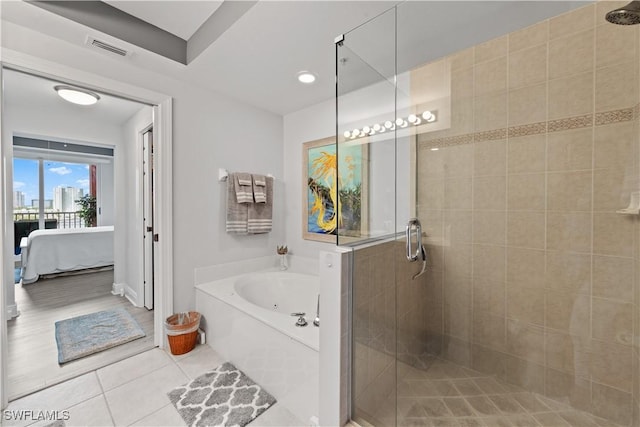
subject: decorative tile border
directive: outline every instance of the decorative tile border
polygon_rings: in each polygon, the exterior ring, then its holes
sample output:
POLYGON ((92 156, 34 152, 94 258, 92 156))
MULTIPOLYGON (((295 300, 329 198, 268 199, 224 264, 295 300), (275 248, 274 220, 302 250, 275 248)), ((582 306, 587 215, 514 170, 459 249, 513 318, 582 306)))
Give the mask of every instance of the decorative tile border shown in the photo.
POLYGON ((547 122, 539 122, 541 123, 536 123, 510 127, 508 130, 508 137, 518 137, 527 136, 545 133, 547 130, 547 122))
POLYGON ((555 132, 588 127, 593 125, 593 114, 586 115, 573 117, 562 119, 548 121, 548 132, 555 132))
POLYGON ((505 139, 507 136, 507 128, 501 128, 494 130, 474 133, 474 141, 478 142, 483 141, 487 141, 505 139))
POLYGON ((596 113, 595 118, 595 125, 604 125, 614 123, 624 122, 633 120, 638 115, 634 112, 635 108, 628 108, 630 109, 617 110, 606 112, 600 113, 596 113))
POLYGON ((629 121, 640 119, 640 104, 631 108, 615 110, 599 113, 547 121, 503 128, 493 130, 439 138, 418 142, 418 150, 453 146, 472 143, 476 142, 498 140, 507 138, 511 138, 563 131, 594 126, 598 126, 629 121))

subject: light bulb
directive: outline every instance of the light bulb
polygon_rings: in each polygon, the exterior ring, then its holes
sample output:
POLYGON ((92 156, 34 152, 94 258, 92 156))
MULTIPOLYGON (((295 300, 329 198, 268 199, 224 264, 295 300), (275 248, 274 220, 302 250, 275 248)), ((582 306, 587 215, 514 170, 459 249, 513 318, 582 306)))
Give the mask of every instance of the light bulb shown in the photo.
POLYGON ((414 114, 410 114, 408 117, 408 121, 411 123, 415 123, 416 119, 417 121, 417 116, 414 114))
POLYGON ((381 129, 381 125, 377 123, 373 125, 373 130, 377 132, 379 132, 381 129))
POLYGON ((64 85, 58 85, 53 88, 58 94, 62 98, 69 102, 80 105, 93 105, 100 99, 99 95, 89 91, 85 90, 64 85))
POLYGON ((384 126, 386 127, 384 128, 391 129, 393 127, 393 123, 390 121, 385 121, 384 126))
POLYGON ((404 121, 402 118, 397 118, 395 122, 396 125, 401 126, 404 121))
POLYGON ((427 110, 422 113, 422 118, 428 121, 432 115, 432 113, 431 112, 427 110))
POLYGON ((343 134, 345 138, 349 138, 351 136, 351 132, 349 131, 345 131, 343 134))
POLYGON ((365 133, 369 133, 371 130, 372 129, 368 126, 364 126, 363 129, 363 130, 365 133))
POLYGON ((412 123, 416 126, 419 126, 417 125, 421 124, 422 120, 418 117, 416 117, 415 121, 412 123))
POLYGON ((306 84, 310 84, 314 82, 316 80, 316 76, 315 74, 308 71, 302 71, 297 74, 297 76, 298 80, 302 83, 306 84))
POLYGON ((359 135, 360 137, 364 137, 365 135, 364 131, 360 131, 359 135))
POLYGON ((431 115, 427 120, 427 122, 431 123, 432 122, 436 121, 436 117, 435 114, 431 114, 431 115))
POLYGON ((402 120, 402 122, 400 126, 403 128, 407 127, 408 126, 408 122, 404 120, 402 120))

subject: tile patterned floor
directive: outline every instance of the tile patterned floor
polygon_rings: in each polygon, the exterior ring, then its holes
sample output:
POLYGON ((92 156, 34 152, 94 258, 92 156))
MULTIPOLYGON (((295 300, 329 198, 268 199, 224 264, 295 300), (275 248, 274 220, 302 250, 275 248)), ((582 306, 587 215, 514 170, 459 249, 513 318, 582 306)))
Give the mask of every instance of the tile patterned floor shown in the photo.
MULTIPOLYGON (((7 411, 32 410, 68 410, 70 418, 65 422, 65 426, 184 426, 185 424, 169 401, 166 392, 217 366, 224 361, 210 346, 199 346, 187 355, 175 356, 156 348, 14 401, 9 404, 7 411)), ((574 409, 567 405, 501 382, 496 379, 445 361, 439 360, 431 365, 429 370, 416 369, 403 363, 398 365, 398 427, 405 427, 529 427, 619 427, 614 423, 574 409)), ((298 419, 285 407, 278 403, 254 420, 251 426, 302 426, 306 424, 298 419)), ((44 427, 52 422, 9 421, 3 416, 1 426, 23 426, 44 427)))
POLYGON ((505 383, 494 378, 440 359, 439 359, 426 370, 417 369, 400 362, 398 368, 399 379, 398 388, 398 427, 408 427, 462 426, 499 427, 618 427, 618 424, 575 409, 568 405, 505 383))
MULTIPOLYGON (((5 410, 10 411, 26 410, 31 411, 69 411, 69 419, 65 422, 65 426, 184 426, 185 424, 167 397, 167 392, 180 385, 225 362, 211 347, 205 345, 198 347, 186 355, 176 356, 156 348, 11 402, 5 410)), ((285 407, 277 403, 252 422, 250 426, 300 426, 304 424, 285 407)), ((3 412, 1 426, 25 426, 44 427, 52 422, 12 421, 6 420, 6 412, 3 412)))

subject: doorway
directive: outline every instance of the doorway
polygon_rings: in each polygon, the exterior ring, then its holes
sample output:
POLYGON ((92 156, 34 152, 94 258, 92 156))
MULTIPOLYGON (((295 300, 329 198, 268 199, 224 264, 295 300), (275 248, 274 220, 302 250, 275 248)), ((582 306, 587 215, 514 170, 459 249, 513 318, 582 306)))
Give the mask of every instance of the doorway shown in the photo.
MULTIPOLYGON (((157 175, 159 183, 154 186, 158 190, 151 194, 155 194, 164 207, 171 198, 170 187, 166 185, 168 177, 170 183, 170 175, 171 171, 170 164, 165 160, 166 150, 170 149, 170 133, 165 131, 170 124, 171 111, 170 100, 159 94, 154 101, 150 102, 139 103, 143 98, 136 101, 127 101, 131 103, 137 102, 147 110, 150 119, 147 123, 155 121, 154 124, 160 129, 156 138, 156 153, 157 165, 159 165, 151 176, 157 175), (154 106, 148 105, 151 103, 155 104, 154 106)), ((155 307, 157 309, 151 312, 151 317, 149 323, 151 327, 151 331, 160 329, 159 325, 162 325, 162 319, 172 312, 172 293, 166 291, 172 287, 171 276, 159 276, 168 278, 155 282, 159 285, 156 292, 150 295, 146 292, 151 308, 155 307)), ((10 164, 13 157, 13 150, 9 142, 10 136, 12 132, 7 123, 14 119, 10 106, 5 96, 3 96, 3 138, 2 153, 4 164, 10 164)), ((156 251, 159 260, 169 260, 165 262, 170 265, 171 253, 171 248, 169 247, 171 242, 170 233, 170 215, 164 215, 162 219, 156 223, 156 234, 167 235, 167 238, 163 239, 164 245, 160 244, 155 244, 159 251, 156 251)), ((2 345, 1 364, 2 373, 1 378, 3 383, 0 389, 0 398, 3 408, 9 399, 19 396, 11 392, 11 387, 7 387, 7 379, 10 373, 8 370, 8 354, 7 346, 2 345)), ((97 368, 91 367, 85 362, 76 364, 79 370, 69 369, 65 370, 68 375, 64 377, 57 377, 47 382, 47 386, 80 374, 83 369, 80 367, 83 363, 87 365, 85 371, 97 368)), ((3 267, 13 265, 14 259, 13 253, 8 253, 7 247, 12 245, 9 241, 14 241, 13 237, 6 236, 5 243, 3 247, 3 267)), ((110 291, 114 290, 117 283, 119 283, 115 276, 115 271, 109 272, 100 272, 102 279, 110 274, 111 278, 106 279, 107 286, 110 291)), ((161 334, 153 334, 149 334, 148 342, 148 346, 158 346, 162 347, 164 343, 161 334)), ((14 296, 4 293, 0 297, 0 304, 3 308, 11 305, 10 301, 14 300, 14 296)), ((10 178, 12 169, 8 168, 7 172, 4 176, 4 181, 5 189, 10 188, 12 191, 6 191, 7 194, 13 191, 10 178)), ((11 222, 13 217, 9 214, 13 207, 11 203, 5 200, 5 220, 11 222)), ((116 360, 104 360, 100 362, 101 366, 132 355, 118 355, 116 360)), ((19 65, 7 68, 5 63, 5 67, 3 70, 5 75, 9 72, 18 72, 19 65)), ((3 322, 1 326, 3 343, 7 336, 7 325, 3 322)), ((120 159, 127 157, 123 150, 116 150, 116 160, 120 155, 120 159)), ((42 126, 34 131, 28 132, 32 135, 43 135, 42 126)), ((105 214, 108 209, 107 205, 98 206, 98 210, 101 214, 105 214)), ((4 282, 8 282, 9 278, 9 270, 13 271, 13 269, 2 269, 6 272, 3 276, 4 282)), ((104 99, 108 98, 107 91, 100 91, 101 95, 104 95, 104 99)), ((6 310, 2 310, 6 320, 11 316, 10 312, 8 317, 6 310)), ((97 192, 104 191, 108 192, 109 189, 97 189, 97 192)), ((118 171, 115 171, 116 180, 118 180, 118 171)), ((134 140, 132 151, 137 145, 134 140)), ((159 270, 166 271, 166 268, 159 267, 159 270)), ((144 351, 141 347, 135 352, 144 351)), ((142 262, 140 262, 139 269, 142 270, 142 262)), ((126 240, 119 243, 126 245, 126 240)), ((143 296, 144 292, 140 291, 139 295, 143 296)), ((139 258, 142 259, 144 255, 140 254, 139 258)), ((122 214, 114 213, 116 217, 122 214)), ((145 306, 144 300, 140 305, 145 306)), ((4 90, 6 91, 8 87, 6 84, 4 90)), ((157 265, 163 265, 159 261, 157 265)), ((145 307, 143 310, 148 311, 145 307)), ((153 251, 153 244, 151 250, 153 251)))

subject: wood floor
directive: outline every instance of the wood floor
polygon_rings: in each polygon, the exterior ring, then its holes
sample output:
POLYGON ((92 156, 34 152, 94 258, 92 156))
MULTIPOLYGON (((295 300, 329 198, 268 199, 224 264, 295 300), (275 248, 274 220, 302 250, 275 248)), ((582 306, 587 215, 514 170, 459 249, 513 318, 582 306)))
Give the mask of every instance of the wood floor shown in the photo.
POLYGON ((24 285, 16 285, 16 301, 21 314, 8 322, 8 375, 7 382, 9 399, 12 400, 43 388, 77 376, 139 353, 153 347, 153 312, 143 308, 136 308, 125 298, 112 295, 113 270, 86 274, 40 280, 32 284, 24 285), (63 365, 58 364, 54 325, 56 321, 94 312, 121 307, 124 307, 137 321, 146 333, 145 337, 130 342, 63 365))

